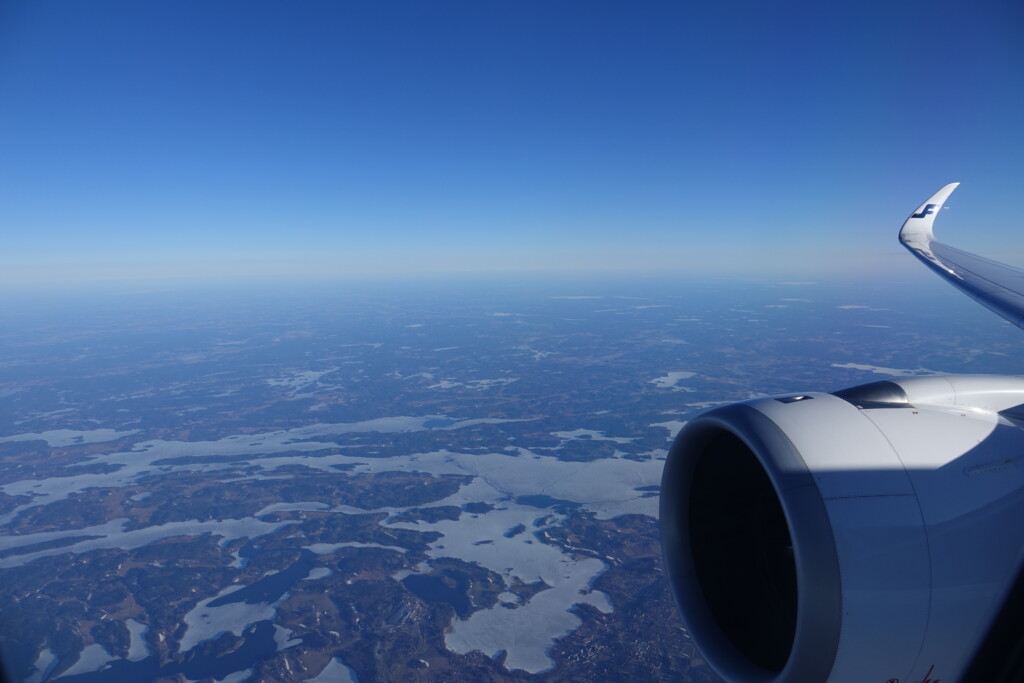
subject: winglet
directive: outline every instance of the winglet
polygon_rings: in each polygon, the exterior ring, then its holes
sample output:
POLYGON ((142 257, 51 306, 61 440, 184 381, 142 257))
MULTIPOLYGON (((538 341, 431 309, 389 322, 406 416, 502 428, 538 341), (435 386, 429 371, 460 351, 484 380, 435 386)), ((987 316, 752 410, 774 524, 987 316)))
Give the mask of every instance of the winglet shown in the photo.
POLYGON ((945 186, 924 202, 904 223, 899 234, 900 241, 909 248, 912 249, 928 251, 928 245, 934 238, 932 227, 936 216, 952 192, 958 187, 959 183, 955 182, 945 186))
POLYGON ((978 302, 1018 327, 1024 328, 1024 270, 969 253, 934 240, 932 226, 938 211, 959 183, 952 183, 942 188, 917 209, 905 222, 900 232, 900 239, 903 245, 927 266, 948 282, 978 302))

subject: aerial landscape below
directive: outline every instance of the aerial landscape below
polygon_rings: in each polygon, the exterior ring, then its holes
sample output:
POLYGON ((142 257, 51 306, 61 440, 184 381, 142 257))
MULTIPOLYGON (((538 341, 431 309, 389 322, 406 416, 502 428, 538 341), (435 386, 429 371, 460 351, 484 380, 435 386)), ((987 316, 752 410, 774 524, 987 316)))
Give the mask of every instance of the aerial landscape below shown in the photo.
MULTIPOLYGON (((961 302, 932 287, 758 282, 551 279, 532 282, 435 280, 415 286, 355 283, 260 290, 152 291, 45 300, 17 299, 5 310, 0 355, 0 633, 5 663, 15 681, 652 680, 717 681, 688 639, 663 575, 656 517, 661 472, 672 437, 696 411, 725 402, 797 389, 829 391, 887 376, 953 372, 1018 372, 1012 328, 990 321, 969 336, 943 313, 961 302)), ((976 315, 965 301, 961 320, 976 315)))

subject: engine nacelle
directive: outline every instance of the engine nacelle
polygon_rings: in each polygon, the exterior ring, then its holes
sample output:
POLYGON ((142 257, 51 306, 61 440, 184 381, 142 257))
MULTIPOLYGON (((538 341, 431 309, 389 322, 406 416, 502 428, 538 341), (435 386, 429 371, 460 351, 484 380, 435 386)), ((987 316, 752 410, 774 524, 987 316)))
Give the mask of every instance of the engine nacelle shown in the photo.
POLYGON ((683 618, 695 643, 712 667, 729 682, 953 682, 961 676, 998 610, 1024 558, 1024 378, 999 376, 934 376, 879 382, 837 392, 763 398, 713 409, 688 423, 674 441, 663 475, 659 516, 667 571, 683 618))

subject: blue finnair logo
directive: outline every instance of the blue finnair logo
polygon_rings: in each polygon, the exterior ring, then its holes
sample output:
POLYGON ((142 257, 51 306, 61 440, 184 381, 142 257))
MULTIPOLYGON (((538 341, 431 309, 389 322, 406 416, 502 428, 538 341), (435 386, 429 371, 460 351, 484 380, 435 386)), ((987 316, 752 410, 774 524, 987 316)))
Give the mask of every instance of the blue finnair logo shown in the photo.
POLYGON ((918 213, 912 214, 911 218, 923 218, 928 215, 933 214, 935 209, 938 206, 935 204, 928 204, 918 213))

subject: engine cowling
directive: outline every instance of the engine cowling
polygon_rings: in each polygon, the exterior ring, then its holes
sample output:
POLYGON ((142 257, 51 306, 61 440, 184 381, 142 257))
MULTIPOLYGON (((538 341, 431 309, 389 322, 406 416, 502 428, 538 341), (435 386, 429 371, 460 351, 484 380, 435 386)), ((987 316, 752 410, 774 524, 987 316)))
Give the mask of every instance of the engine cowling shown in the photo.
POLYGON ((725 680, 746 682, 871 681, 954 681, 963 673, 1021 566, 1024 530, 1024 378, 999 376, 934 376, 873 383, 831 394, 819 393, 763 398, 713 409, 688 423, 675 439, 663 474, 660 513, 666 569, 686 626, 704 657, 725 680))

